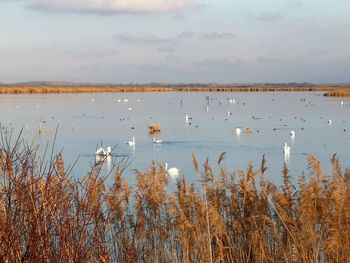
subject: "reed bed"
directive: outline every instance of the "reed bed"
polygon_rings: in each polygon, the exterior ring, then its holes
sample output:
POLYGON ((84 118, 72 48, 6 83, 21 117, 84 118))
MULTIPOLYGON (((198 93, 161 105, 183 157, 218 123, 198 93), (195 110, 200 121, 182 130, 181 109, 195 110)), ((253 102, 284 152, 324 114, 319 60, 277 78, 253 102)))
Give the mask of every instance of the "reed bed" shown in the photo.
POLYGON ((281 91, 326 91, 334 87, 318 85, 239 85, 204 84, 203 85, 197 84, 165 85, 160 84, 158 85, 92 85, 55 85, 51 84, 47 85, 40 84, 40 85, 14 85, 0 85, 0 94, 35 94, 40 93, 44 94, 55 93, 88 93, 111 92, 187 92, 259 92, 266 91, 264 92, 281 91))
POLYGON ((341 87, 332 89, 328 91, 324 94, 325 96, 338 97, 349 97, 350 95, 350 86, 348 87, 341 87))
POLYGON ((130 186, 122 173, 128 166, 128 160, 121 160, 116 163, 113 182, 108 184, 100 174, 101 162, 95 163, 89 173, 81 179, 71 178, 60 153, 51 155, 46 163, 38 157, 37 145, 27 143, 19 138, 13 141, 2 138, 0 153, 0 257, 2 262, 348 262, 350 255, 350 170, 343 171, 335 154, 331 159, 332 173, 326 175, 319 162, 314 156, 306 154, 310 173, 298 177, 297 184, 293 184, 286 166, 282 168, 283 185, 279 187, 269 181, 264 174, 267 170, 265 156, 258 169, 249 164, 246 171, 227 172, 225 168, 225 154, 220 155, 214 170, 207 159, 201 166, 193 155, 194 172, 198 175, 200 189, 186 183, 185 177, 178 178, 176 190, 168 191, 168 178, 163 166, 154 162, 146 172, 135 171, 136 185, 130 186))

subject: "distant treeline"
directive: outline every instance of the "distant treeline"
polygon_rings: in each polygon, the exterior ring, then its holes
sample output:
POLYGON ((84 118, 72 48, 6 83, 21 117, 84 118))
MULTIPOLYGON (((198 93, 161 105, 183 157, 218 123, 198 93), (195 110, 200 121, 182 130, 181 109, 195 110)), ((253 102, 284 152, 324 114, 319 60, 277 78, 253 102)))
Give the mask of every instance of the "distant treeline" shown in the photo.
POLYGON ((160 84, 138 85, 101 85, 83 84, 79 85, 75 84, 48 84, 50 85, 42 84, 16 84, 8 85, 0 84, 0 94, 15 94, 58 93, 86 93, 109 92, 250 92, 273 91, 325 91, 330 92, 335 89, 347 90, 349 94, 349 87, 305 84, 289 83, 291 84, 272 84, 250 85, 232 85, 210 84, 178 84, 170 85, 160 84))

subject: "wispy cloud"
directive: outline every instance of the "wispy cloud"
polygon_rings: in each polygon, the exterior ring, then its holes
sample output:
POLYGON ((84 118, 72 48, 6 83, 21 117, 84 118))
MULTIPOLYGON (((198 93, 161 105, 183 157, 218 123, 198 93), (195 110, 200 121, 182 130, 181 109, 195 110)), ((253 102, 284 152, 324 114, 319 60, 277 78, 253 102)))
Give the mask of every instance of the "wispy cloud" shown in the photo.
POLYGON ((179 38, 191 38, 196 35, 195 31, 190 30, 186 30, 186 31, 181 32, 176 36, 179 38))
POLYGON ((269 11, 268 12, 264 12, 257 15, 256 18, 259 20, 269 22, 275 22, 280 20, 284 18, 284 17, 281 13, 277 12, 269 11))
POLYGON ((115 49, 109 49, 103 48, 105 49, 98 49, 80 50, 72 49, 63 51, 63 55, 66 56, 73 57, 79 59, 100 59, 114 57, 119 55, 119 50, 114 48, 115 49))
POLYGON ((119 34, 116 35, 116 38, 121 41, 133 43, 152 44, 176 44, 175 40, 171 38, 166 38, 160 37, 153 33, 147 32, 143 32, 145 33, 131 34, 127 33, 119 34))
POLYGON ((201 68, 204 68, 216 70, 232 70, 233 68, 237 68, 243 66, 245 62, 241 60, 233 57, 216 57, 218 58, 213 58, 207 59, 200 61, 194 62, 194 65, 201 68))
POLYGON ((51 11, 65 11, 87 13, 112 14, 119 13, 146 13, 169 12, 175 12, 192 9, 200 8, 203 5, 195 0, 120 0, 28 0, 30 6, 37 9, 51 11))
POLYGON ((234 34, 229 32, 224 32, 212 31, 210 32, 201 32, 199 36, 202 39, 218 39, 229 38, 233 38, 238 37, 234 34))

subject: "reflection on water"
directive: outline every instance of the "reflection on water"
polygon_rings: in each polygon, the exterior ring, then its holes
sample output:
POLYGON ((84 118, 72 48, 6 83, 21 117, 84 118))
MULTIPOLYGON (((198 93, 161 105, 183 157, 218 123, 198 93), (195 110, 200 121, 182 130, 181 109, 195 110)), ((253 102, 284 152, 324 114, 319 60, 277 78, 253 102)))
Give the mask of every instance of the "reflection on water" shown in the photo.
MULTIPOLYGON (((190 182, 198 182, 192 164, 192 152, 201 163, 208 157, 214 168, 221 153, 226 151, 225 168, 229 171, 244 169, 250 161, 258 168, 263 154, 265 154, 268 168, 267 174, 271 180, 279 182, 283 163, 286 162, 294 178, 307 168, 304 152, 313 154, 320 159, 322 165, 326 168, 332 155, 337 152, 343 168, 350 168, 349 136, 350 132, 350 103, 342 98, 343 102, 335 98, 323 97, 321 93, 295 92, 237 93, 126 93, 114 94, 108 93, 92 94, 0 95, 0 121, 2 126, 17 131, 23 128, 24 136, 30 141, 34 139, 44 145, 49 141, 53 141, 56 126, 59 122, 59 129, 56 145, 61 149, 66 164, 71 164, 81 155, 72 172, 75 176, 81 176, 90 170, 90 163, 95 161, 94 152, 102 139, 103 145, 117 145, 113 153, 136 158, 125 174, 133 184, 135 180, 132 169, 144 171, 149 167, 153 160, 162 164, 167 161, 181 170, 181 174, 190 182), (159 123, 162 131, 156 136, 164 141, 161 145, 154 144, 148 128, 151 123, 159 123), (283 155, 283 142, 290 144, 290 155, 283 155), (127 144, 134 135, 136 139, 133 145, 127 144), (295 136, 291 136, 291 130, 295 130, 295 136)), ((113 158, 107 158, 102 165, 106 171, 113 168, 113 158)))

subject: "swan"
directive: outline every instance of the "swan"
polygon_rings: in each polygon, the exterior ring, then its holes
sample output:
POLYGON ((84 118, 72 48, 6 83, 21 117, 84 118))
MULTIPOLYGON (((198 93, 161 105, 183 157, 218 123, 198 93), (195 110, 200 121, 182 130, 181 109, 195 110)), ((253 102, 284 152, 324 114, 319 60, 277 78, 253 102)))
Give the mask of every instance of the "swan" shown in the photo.
POLYGON ((345 105, 344 104, 343 100, 342 102, 341 100, 341 106, 345 105))
POLYGON ((238 137, 241 133, 241 129, 240 128, 236 128, 236 134, 238 137))
POLYGON ((163 141, 160 139, 151 138, 153 139, 153 143, 156 144, 161 144, 163 141))
POLYGON ((175 177, 179 175, 179 169, 178 169, 175 167, 169 168, 168 170, 168 164, 166 161, 165 165, 165 169, 167 174, 173 177, 175 177))
POLYGON ((95 154, 99 156, 109 156, 111 152, 111 148, 109 145, 106 149, 106 150, 101 147, 100 147, 96 150, 95 154))
POLYGON ((331 125, 332 124, 332 120, 328 120, 328 124, 331 125))
POLYGON ((283 151, 285 155, 290 154, 290 146, 288 146, 288 145, 285 141, 284 146, 284 147, 283 151))
POLYGON ((295 131, 293 130, 290 131, 290 136, 294 138, 295 136, 295 131))
POLYGON ((124 102, 128 102, 128 98, 127 100, 125 97, 124 102))
POLYGON ((133 141, 128 141, 128 145, 133 146, 135 145, 135 138, 133 135, 132 140, 133 141))

